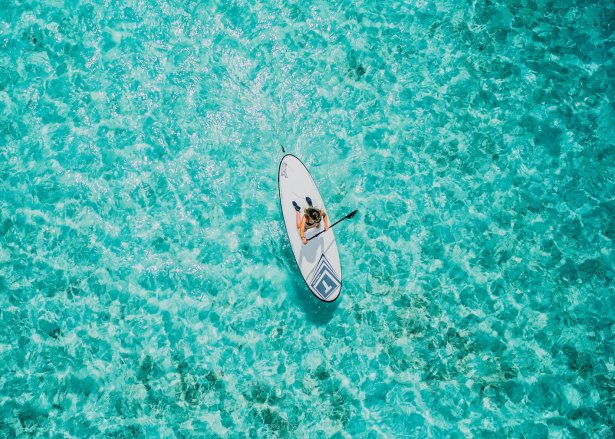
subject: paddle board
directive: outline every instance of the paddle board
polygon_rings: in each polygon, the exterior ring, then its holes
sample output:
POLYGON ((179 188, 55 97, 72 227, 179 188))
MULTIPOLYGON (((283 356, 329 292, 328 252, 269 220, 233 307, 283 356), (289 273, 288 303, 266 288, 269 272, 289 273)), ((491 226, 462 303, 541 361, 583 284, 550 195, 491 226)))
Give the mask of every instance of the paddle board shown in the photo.
MULTIPOLYGON (((305 197, 310 197, 314 206, 323 210, 329 215, 322 198, 313 179, 305 166, 298 158, 291 154, 287 154, 282 159, 279 166, 278 180, 281 209, 288 236, 298 267, 307 286, 314 295, 319 299, 326 302, 334 302, 341 292, 342 282, 341 264, 334 234, 332 229, 303 244, 296 223, 296 211, 292 203, 294 201, 301 207, 300 218, 308 204, 305 197)), ((320 227, 306 230, 305 235, 308 239, 324 229, 324 220, 320 227)))

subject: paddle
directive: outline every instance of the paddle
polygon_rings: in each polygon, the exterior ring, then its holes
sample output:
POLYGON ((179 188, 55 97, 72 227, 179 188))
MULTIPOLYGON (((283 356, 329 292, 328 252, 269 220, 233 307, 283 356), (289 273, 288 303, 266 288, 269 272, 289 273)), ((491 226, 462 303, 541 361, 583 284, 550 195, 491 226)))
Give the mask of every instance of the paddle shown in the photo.
MULTIPOLYGON (((333 227, 337 224, 344 220, 353 218, 356 214, 358 211, 359 210, 355 210, 353 211, 330 226, 327 230, 331 229, 333 227)), ((308 240, 308 241, 313 239, 323 233, 327 231, 325 230, 324 230, 306 240, 308 240)))

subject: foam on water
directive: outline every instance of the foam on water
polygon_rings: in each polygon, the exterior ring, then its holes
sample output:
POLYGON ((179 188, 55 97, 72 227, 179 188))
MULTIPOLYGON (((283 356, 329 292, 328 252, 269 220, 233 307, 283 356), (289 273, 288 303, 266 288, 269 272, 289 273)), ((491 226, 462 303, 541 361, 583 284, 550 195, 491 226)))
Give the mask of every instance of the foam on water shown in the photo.
POLYGON ((528 0, 407 2, 244 1, 191 3, 147 0, 116 3, 76 0, 41 2, 3 0, 0 4, 0 427, 1 436, 235 437, 276 435, 308 437, 350 436, 613 437, 614 344, 613 241, 615 237, 613 47, 614 5, 610 2, 528 0), (344 274, 342 297, 332 306, 318 302, 307 290, 296 269, 278 209, 276 174, 282 144, 308 164, 335 220, 358 207, 360 215, 336 227, 344 274))

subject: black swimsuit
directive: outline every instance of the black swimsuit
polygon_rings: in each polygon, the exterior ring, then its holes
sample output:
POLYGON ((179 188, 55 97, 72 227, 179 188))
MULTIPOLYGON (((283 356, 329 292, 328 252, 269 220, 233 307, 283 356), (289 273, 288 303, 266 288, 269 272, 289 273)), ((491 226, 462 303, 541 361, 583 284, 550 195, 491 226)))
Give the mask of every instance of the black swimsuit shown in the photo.
POLYGON ((305 228, 307 230, 312 228, 319 227, 322 219, 322 215, 321 218, 321 219, 317 221, 311 221, 311 217, 307 216, 305 228))

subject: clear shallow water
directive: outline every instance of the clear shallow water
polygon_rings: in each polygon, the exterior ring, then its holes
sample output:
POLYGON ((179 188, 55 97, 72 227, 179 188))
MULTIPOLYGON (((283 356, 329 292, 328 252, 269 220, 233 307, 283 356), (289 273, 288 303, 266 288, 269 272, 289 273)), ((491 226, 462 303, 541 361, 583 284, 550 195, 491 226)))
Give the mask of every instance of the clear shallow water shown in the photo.
POLYGON ((2 1, 0 5, 0 436, 149 437, 253 436, 486 437, 613 437, 614 351, 613 241, 615 234, 613 97, 613 5, 608 2, 312 2, 127 3, 55 2, 45 3, 2 1), (337 230, 346 285, 334 307, 314 300, 298 275, 278 211, 276 174, 282 145, 308 163, 335 219, 358 207, 361 214, 337 230))

